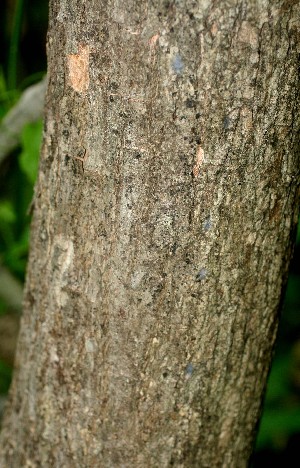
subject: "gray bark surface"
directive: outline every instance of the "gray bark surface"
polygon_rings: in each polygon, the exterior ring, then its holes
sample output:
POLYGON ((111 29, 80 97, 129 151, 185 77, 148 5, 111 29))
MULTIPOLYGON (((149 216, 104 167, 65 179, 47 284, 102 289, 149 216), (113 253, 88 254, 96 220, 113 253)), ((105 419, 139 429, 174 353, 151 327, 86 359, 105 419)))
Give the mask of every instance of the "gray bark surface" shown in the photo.
POLYGON ((0 465, 13 468, 26 467, 246 467, 250 456, 277 329, 278 313, 293 243, 293 234, 298 212, 297 183, 300 177, 296 135, 299 128, 296 34, 300 12, 298 1, 249 0, 197 1, 97 1, 51 0, 48 40, 49 80, 46 101, 46 122, 32 228, 31 249, 15 373, 1 438, 0 465))

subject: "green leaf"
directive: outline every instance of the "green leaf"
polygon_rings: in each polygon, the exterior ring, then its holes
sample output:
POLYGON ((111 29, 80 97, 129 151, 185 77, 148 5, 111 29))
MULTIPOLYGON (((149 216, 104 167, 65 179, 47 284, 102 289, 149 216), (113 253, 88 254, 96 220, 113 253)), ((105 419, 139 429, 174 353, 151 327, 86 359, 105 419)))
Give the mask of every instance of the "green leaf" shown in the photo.
POLYGON ((13 90, 8 90, 7 85, 5 78, 5 73, 4 75, 3 69, 0 64, 0 118, 1 120, 5 116, 12 106, 16 103, 20 96, 20 91, 15 89, 13 90))
POLYGON ((266 395, 265 400, 265 404, 266 408, 269 406, 280 403, 289 394, 290 375, 292 362, 291 361, 290 354, 285 354, 281 356, 277 356, 273 363, 268 381, 266 395))
POLYGON ((0 203, 0 252, 11 247, 14 241, 14 224, 16 221, 16 214, 15 210, 11 201, 7 200, 2 200, 0 203))
POLYGON ((18 276, 23 277, 27 261, 28 254, 29 236, 29 226, 25 226, 18 240, 13 241, 15 242, 10 247, 3 255, 4 262, 12 272, 18 276))
POLYGON ((8 200, 4 200, 0 202, 0 222, 8 223, 10 224, 15 222, 16 220, 16 215, 13 206, 12 202, 8 200))
POLYGON ((256 445, 257 450, 261 449, 267 446, 271 446, 278 449, 285 445, 290 435, 297 432, 300 432, 300 407, 293 407, 291 408, 281 408, 265 411, 261 422, 256 445))
POLYGON ((7 87, 3 70, 2 66, 0 66, 0 96, 1 96, 6 93, 7 89, 7 87))
POLYGON ((34 184, 37 176, 39 159, 40 147, 41 143, 42 129, 43 125, 41 120, 33 123, 27 124, 24 128, 22 132, 21 141, 22 151, 19 157, 19 162, 21 170, 25 173, 31 183, 34 184))

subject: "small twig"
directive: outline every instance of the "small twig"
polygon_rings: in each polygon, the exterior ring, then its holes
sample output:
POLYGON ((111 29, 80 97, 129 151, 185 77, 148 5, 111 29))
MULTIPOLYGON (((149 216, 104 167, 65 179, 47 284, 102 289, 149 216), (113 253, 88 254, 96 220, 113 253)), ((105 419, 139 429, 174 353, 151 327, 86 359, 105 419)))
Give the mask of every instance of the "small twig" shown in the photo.
POLYGON ((16 105, 9 111, 0 124, 0 163, 4 160, 7 155, 19 144, 22 130, 25 125, 38 120, 43 114, 45 90, 46 90, 46 76, 42 81, 28 88, 24 91, 16 105))

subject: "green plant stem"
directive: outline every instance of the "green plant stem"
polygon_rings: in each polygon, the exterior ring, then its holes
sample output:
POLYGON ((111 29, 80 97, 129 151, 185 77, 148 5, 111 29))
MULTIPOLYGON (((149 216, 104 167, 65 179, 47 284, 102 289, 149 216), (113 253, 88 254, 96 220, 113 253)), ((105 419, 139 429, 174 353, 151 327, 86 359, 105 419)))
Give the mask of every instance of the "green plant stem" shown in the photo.
POLYGON ((8 89, 11 90, 16 88, 17 80, 17 70, 19 46, 20 37, 22 25, 23 12, 24 6, 24 0, 17 0, 16 3, 14 16, 13 21, 12 31, 10 45, 8 63, 8 89))

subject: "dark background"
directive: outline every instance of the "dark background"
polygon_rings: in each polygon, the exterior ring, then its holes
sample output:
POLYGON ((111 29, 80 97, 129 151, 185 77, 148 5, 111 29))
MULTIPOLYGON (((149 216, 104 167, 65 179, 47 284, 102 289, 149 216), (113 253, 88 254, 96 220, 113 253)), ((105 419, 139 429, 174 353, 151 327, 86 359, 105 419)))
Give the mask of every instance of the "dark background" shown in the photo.
MULTIPOLYGON (((252 464, 254 468, 265 467, 299 467, 300 425, 300 255, 300 237, 298 231, 298 238, 292 263, 273 364, 268 384, 263 413, 252 464)), ((48 2, 44 0, 1 0, 0 7, 0 116, 1 119, 18 100, 23 90, 28 86, 39 81, 46 72, 46 53, 45 49, 48 9, 48 2)), ((0 165, 0 265, 21 284, 24 280, 28 249, 29 228, 30 218, 28 210, 32 197, 34 181, 37 169, 38 155, 42 124, 39 123, 25 127, 21 140, 20 146, 9 155, 0 165)), ((0 411, 9 387, 13 363, 13 357, 19 321, 20 312, 0 296, 0 411)))

